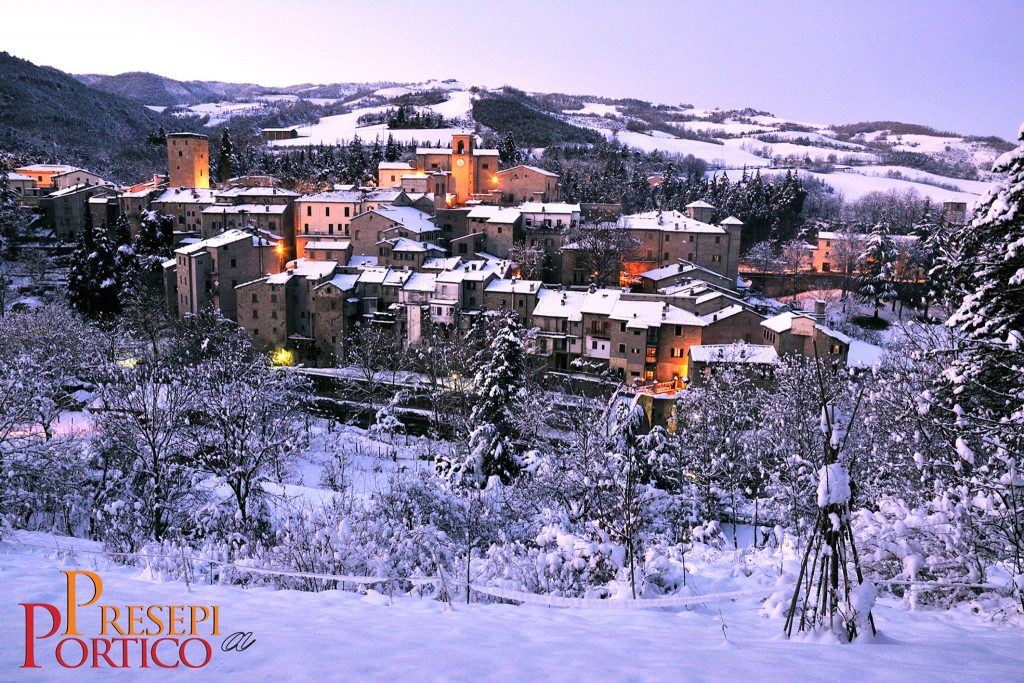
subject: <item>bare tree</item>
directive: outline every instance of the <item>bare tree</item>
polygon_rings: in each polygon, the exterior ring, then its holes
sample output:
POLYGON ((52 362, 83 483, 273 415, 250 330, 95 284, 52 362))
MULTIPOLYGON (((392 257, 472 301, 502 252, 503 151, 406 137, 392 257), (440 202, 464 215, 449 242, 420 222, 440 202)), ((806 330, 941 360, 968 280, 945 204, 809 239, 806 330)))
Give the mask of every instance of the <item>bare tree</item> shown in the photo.
POLYGON ((765 273, 779 273, 782 269, 782 265, 779 253, 770 241, 763 241, 752 246, 747 252, 744 258, 746 265, 758 272, 765 273))
POLYGON ((613 222, 603 222, 595 224, 582 224, 568 234, 568 243, 573 245, 576 251, 576 260, 577 266, 592 274, 597 284, 603 286, 609 282, 617 283, 623 263, 636 253, 641 243, 630 232, 613 222))
POLYGON ((519 266, 520 276, 524 279, 531 280, 539 278, 545 266, 546 256, 542 248, 528 246, 524 243, 518 243, 511 246, 509 252, 509 259, 514 262, 519 266))

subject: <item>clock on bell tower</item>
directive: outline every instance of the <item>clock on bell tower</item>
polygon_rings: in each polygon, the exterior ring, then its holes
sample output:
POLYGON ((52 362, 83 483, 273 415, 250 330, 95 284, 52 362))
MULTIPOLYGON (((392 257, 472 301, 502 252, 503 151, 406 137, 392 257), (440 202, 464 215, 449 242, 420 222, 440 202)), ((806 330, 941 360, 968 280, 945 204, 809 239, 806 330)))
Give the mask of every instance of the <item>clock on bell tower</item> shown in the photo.
POLYGON ((452 150, 451 154, 452 164, 451 172, 454 180, 456 199, 458 203, 464 203, 475 191, 475 167, 473 153, 473 135, 469 133, 452 135, 452 150))

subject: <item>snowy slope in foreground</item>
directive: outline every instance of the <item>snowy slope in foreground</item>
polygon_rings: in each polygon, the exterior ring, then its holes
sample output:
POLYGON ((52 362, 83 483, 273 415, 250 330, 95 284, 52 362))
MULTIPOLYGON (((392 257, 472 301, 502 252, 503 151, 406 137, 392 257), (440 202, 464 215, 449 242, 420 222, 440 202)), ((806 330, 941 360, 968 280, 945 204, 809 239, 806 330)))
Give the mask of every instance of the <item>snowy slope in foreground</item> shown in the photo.
MULTIPOLYGON (((71 673, 55 666, 41 645, 38 651, 43 669, 30 673, 18 669, 24 655, 24 617, 19 602, 45 602, 60 606, 65 598, 62 569, 79 568, 99 571, 105 583, 100 605, 220 604, 223 634, 251 630, 257 642, 244 653, 216 652, 207 668, 190 673, 190 680, 405 680, 487 681, 496 680, 747 680, 767 681, 886 680, 896 681, 1019 680, 1024 664, 1022 628, 997 625, 965 612, 910 612, 888 600, 875 610, 883 634, 872 644, 841 645, 823 640, 788 641, 781 636, 782 621, 759 616, 757 598, 717 603, 687 611, 608 612, 502 605, 457 605, 451 612, 435 601, 340 592, 311 593, 194 585, 190 591, 178 582, 161 583, 143 579, 137 569, 112 566, 101 558, 84 554, 69 560, 51 559, 48 552, 0 542, 0 680, 108 680, 110 671, 81 668, 71 673), (722 639, 723 620, 729 640, 722 639)), ((748 578, 721 578, 700 583, 701 592, 723 589, 722 582, 748 588, 771 580, 758 572, 748 578)), ((152 669, 117 676, 122 680, 164 680, 180 672, 152 669)), ((98 624, 91 609, 82 609, 78 623, 82 634, 96 633, 98 624)), ((16 540, 53 544, 49 535, 16 533, 16 540)), ((79 547, 96 547, 78 540, 79 547)))

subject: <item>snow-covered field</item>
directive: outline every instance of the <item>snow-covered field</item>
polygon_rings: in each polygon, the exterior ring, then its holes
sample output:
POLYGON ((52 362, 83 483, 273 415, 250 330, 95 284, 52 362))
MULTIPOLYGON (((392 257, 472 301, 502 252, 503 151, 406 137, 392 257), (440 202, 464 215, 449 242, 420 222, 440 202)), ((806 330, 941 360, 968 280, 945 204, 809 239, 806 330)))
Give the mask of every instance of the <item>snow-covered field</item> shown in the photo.
MULTIPOLYGON (((1024 668, 1024 627, 997 623, 968 609, 952 611, 910 611, 895 599, 882 600, 875 611, 879 637, 844 646, 826 637, 786 640, 780 619, 762 616, 758 597, 713 601, 686 609, 628 610, 557 608, 488 604, 453 605, 417 597, 334 591, 318 593, 164 582, 135 567, 118 566, 93 553, 99 547, 89 542, 18 532, 0 550, 0 680, 107 680, 112 674, 106 669, 62 670, 52 658, 57 637, 36 641, 38 670, 20 670, 25 654, 25 616, 20 603, 49 603, 66 612, 65 569, 86 569, 99 573, 104 583, 100 605, 220 605, 221 636, 208 638, 214 648, 211 663, 189 676, 203 680, 308 680, 515 681, 527 680, 676 681, 684 680, 805 681, 865 680, 880 681, 1018 681, 1024 668), (238 630, 252 632, 255 643, 242 653, 218 650, 223 637, 238 630), (79 548, 75 555, 22 546, 18 542, 79 548)), ((775 580, 757 567, 749 578, 723 554, 724 560, 706 568, 709 576, 690 579, 697 593, 707 593, 738 588, 770 587, 775 580)), ((79 631, 87 636, 99 634, 98 609, 79 609, 79 631)), ((119 674, 120 679, 162 680, 179 673, 152 669, 119 674)), ((71 662, 76 655, 73 645, 64 652, 71 662)), ((37 630, 48 625, 42 615, 37 630)))
MULTIPOLYGON (((801 177, 813 177, 824 182, 843 194, 847 201, 855 201, 872 192, 886 192, 895 191, 902 192, 913 189, 922 197, 928 197, 935 203, 950 201, 965 202, 972 207, 988 184, 983 182, 948 179, 930 174, 924 174, 952 183, 959 183, 962 191, 954 191, 906 178, 893 178, 885 177, 884 172, 891 167, 879 166, 855 167, 848 172, 837 172, 826 174, 801 170, 797 171, 801 177)), ((761 169, 762 176, 783 175, 788 169, 761 169)), ((731 180, 736 180, 742 177, 743 169, 731 169, 725 171, 731 180)))

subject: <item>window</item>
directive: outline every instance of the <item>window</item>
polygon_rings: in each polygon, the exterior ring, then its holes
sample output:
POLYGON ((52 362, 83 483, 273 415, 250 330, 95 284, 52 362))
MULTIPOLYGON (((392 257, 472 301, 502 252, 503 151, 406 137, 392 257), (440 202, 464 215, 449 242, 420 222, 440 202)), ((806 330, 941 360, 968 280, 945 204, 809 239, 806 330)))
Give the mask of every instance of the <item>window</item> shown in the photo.
POLYGON ((620 332, 625 332, 627 323, 625 322, 621 322, 620 325, 620 332))
POLYGON ((258 319, 258 311, 257 309, 253 309, 252 312, 252 319, 258 319))
POLYGON ((334 233, 334 226, 333 224, 329 224, 328 227, 328 233, 329 235, 333 235, 334 233))
POLYGON ((258 301, 258 297, 257 293, 253 293, 251 296, 252 303, 257 303, 258 301))
POLYGON ((344 215, 345 217, 349 217, 350 215, 350 207, 345 207, 344 210, 344 215))
POLYGON ((519 308, 523 308, 524 306, 524 302, 523 300, 519 300, 518 302, 518 306, 519 308))
POLYGON ((720 242, 720 236, 716 236, 715 239, 715 244, 719 244, 720 242))
POLYGON ((666 234, 665 237, 665 242, 669 242, 671 240, 671 236, 670 234, 666 234))
POLYGON ((683 355, 683 350, 677 347, 672 349, 671 354, 672 358, 681 358, 683 355))
POLYGON ((236 260, 235 258, 231 258, 230 261, 230 267, 232 268, 236 268, 236 260))
POLYGON ((634 348, 631 349, 631 353, 634 355, 638 355, 640 351, 639 349, 634 347, 634 348))
POLYGON ((592 350, 594 350, 598 349, 598 342, 595 340, 593 340, 592 343, 592 350))
POLYGON ((619 354, 620 353, 625 353, 626 349, 626 345, 621 343, 620 343, 618 347, 619 354))
POLYGON ((686 261, 687 260, 692 261, 693 259, 693 252, 688 252, 686 261))
POLYGON ((483 163, 482 166, 482 168, 486 170, 489 169, 489 164, 487 163, 483 163))
POLYGON ((277 295, 275 294, 271 294, 271 303, 277 303, 277 295))
POLYGON ((304 234, 308 234, 309 232, 309 227, 308 223, 306 224, 304 224, 304 229, 303 227, 304 234))
POLYGON ((664 258, 665 260, 669 260, 670 256, 668 251, 664 252, 664 258))
POLYGON ((329 207, 325 207, 325 216, 328 217, 330 216, 330 207, 328 206, 329 207))
POLYGON ((277 319, 277 311, 275 310, 271 312, 271 318, 273 319, 277 319))
POLYGON ((312 214, 312 208, 311 206, 307 206, 307 216, 311 216, 312 214))
POLYGON ((682 326, 680 325, 676 325, 675 328, 675 335, 678 336, 682 336, 682 326))
POLYGON ((712 256, 712 262, 716 263, 720 263, 722 260, 722 258, 720 254, 716 254, 712 256))

